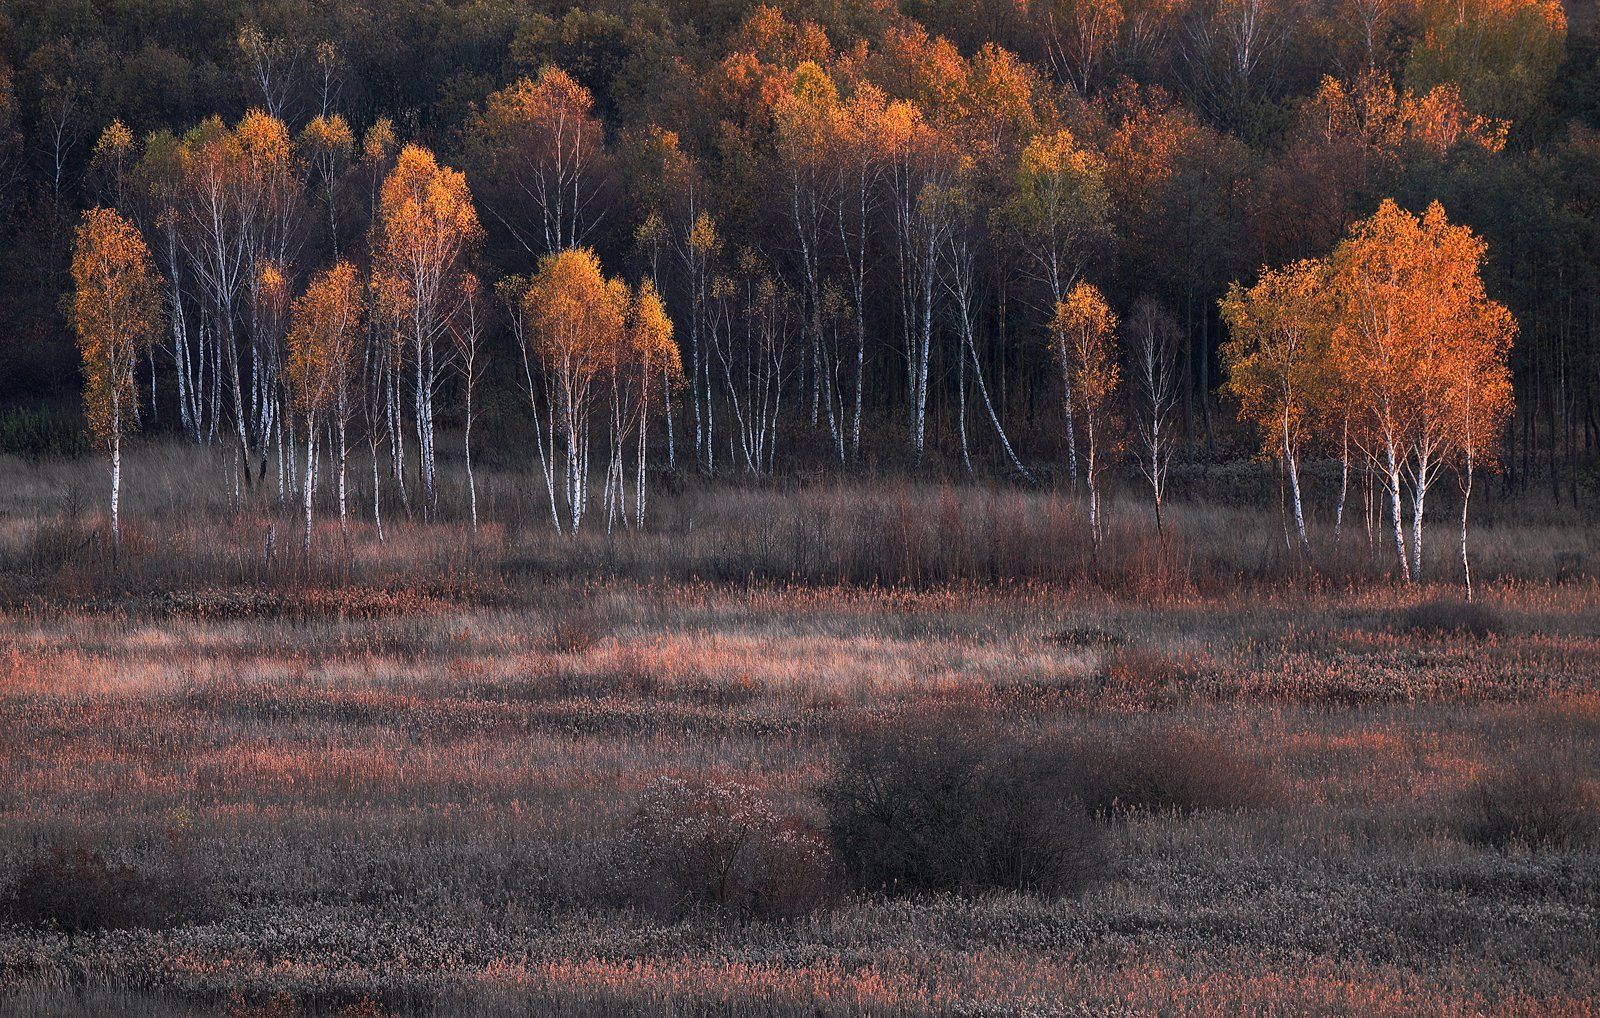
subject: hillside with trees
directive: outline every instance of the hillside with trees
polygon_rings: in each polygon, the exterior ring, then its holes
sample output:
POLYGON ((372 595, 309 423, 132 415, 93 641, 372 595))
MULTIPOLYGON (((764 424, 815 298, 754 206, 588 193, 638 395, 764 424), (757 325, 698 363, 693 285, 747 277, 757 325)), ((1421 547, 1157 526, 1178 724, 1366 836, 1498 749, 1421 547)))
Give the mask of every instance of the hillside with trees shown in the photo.
MULTIPOLYGON (((339 370, 347 436, 385 457, 396 502, 431 507, 439 427, 465 423, 465 387, 451 340, 471 315, 484 451, 530 434, 572 526, 583 514, 592 466, 614 523, 624 488, 660 468, 716 475, 911 467, 1091 484, 1143 418, 1134 386, 1093 396, 1070 321, 1080 286, 1092 287, 1109 316, 1162 336, 1163 448, 1184 473, 1253 452, 1265 379, 1231 377, 1255 341, 1227 323, 1249 300, 1229 287, 1280 287, 1272 268, 1327 257, 1385 202, 1469 228, 1484 291, 1518 324, 1508 358, 1517 409, 1472 438, 1476 463, 1503 466, 1502 488, 1586 505, 1596 482, 1600 215, 1600 43, 1551 0, 1381 2, 1032 0, 1014 5, 854 3, 775 5, 616 2, 569 7, 433 0, 218 5, 12 1, 0 16, 0 313, 0 399, 67 405, 94 370, 75 357, 68 313, 74 233, 83 209, 110 208, 140 230, 161 280, 163 329, 142 356, 133 415, 144 428, 237 447, 236 487, 266 483, 293 497, 308 423, 291 367, 294 307, 317 276, 344 262, 359 276, 362 333, 339 370), (574 250, 586 251, 604 280, 658 301, 671 338, 649 353, 598 293, 544 294, 589 306, 603 319, 555 325, 527 288, 574 250)), ((1383 473, 1357 413, 1301 405, 1278 452, 1355 460, 1358 477, 1383 473)), ((1410 468, 1412 503, 1453 454, 1438 449, 1410 468)), ((1137 336, 1108 328, 1105 368, 1126 371, 1137 336)), ((1323 315, 1304 337, 1309 349, 1348 332, 1323 315)), ((598 286, 563 273, 550 287, 598 286)))

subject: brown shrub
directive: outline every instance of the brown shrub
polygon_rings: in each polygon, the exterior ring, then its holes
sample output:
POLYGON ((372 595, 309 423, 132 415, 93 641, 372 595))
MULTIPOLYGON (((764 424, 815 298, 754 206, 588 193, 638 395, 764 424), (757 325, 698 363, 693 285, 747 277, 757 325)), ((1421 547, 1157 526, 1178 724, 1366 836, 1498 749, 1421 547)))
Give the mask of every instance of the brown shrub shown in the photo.
POLYGON ((1126 700, 1141 705, 1156 705, 1174 702, 1191 695, 1204 676, 1204 670, 1196 659, 1142 646, 1124 646, 1110 648, 1102 657, 1096 676, 1103 690, 1114 701, 1126 700))
POLYGON ((1443 634, 1482 638, 1504 632, 1508 622, 1498 609, 1480 602, 1449 598, 1439 598, 1421 602, 1393 613, 1390 620, 1390 628, 1398 632, 1410 634, 1443 634))
POLYGON ((1242 809, 1271 801, 1275 788, 1269 773, 1259 762, 1231 748, 1219 738, 1189 727, 1175 725, 1149 729, 1130 737, 1086 739, 1069 744, 1063 751, 1064 767, 1081 775, 1081 796, 1087 808, 1101 816, 1126 811, 1181 812, 1242 809))
POLYGON ((295 999, 286 993, 281 993, 253 1002, 237 989, 231 992, 222 1009, 222 1014, 227 1018, 301 1018, 306 1012, 295 999))
POLYGON ((109 862, 100 851, 57 844, 24 863, 6 894, 0 896, 0 917, 22 925, 54 928, 69 935, 107 930, 162 927, 174 923, 193 910, 197 894, 193 884, 168 874, 109 862))
POLYGON ((593 648, 599 641, 601 635, 597 626, 585 618, 569 618, 559 619, 553 624, 549 644, 550 651, 559 654, 580 654, 593 648))
POLYGON ((1033 744, 1024 743, 996 728, 866 733, 846 745, 834 776, 820 791, 833 848, 854 885, 867 890, 891 892, 1012 890, 1053 895, 1077 894, 1102 876, 1106 866, 1101 833, 1078 804, 1073 778, 1033 744))
POLYGON ((710 913, 729 919, 798 917, 825 904, 831 896, 831 864, 824 841, 800 818, 782 814, 755 787, 738 782, 694 782, 662 775, 642 793, 626 842, 640 868, 640 897, 647 903, 671 914, 710 913))
POLYGON ((1514 846, 1561 849, 1588 846, 1600 839, 1600 793, 1593 782, 1585 781, 1569 766, 1521 764, 1481 782, 1467 793, 1461 805, 1463 834, 1474 843, 1503 848, 1514 846))

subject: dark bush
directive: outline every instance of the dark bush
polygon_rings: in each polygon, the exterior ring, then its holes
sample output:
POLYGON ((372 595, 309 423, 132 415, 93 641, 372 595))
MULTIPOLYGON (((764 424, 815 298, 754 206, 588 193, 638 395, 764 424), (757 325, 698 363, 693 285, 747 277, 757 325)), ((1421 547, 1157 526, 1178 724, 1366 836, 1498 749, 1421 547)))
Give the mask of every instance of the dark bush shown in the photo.
POLYGON ((69 935, 117 929, 160 928, 179 920, 195 906, 193 886, 167 874, 109 862, 102 853, 87 848, 56 845, 24 864, 5 894, 0 896, 0 918, 23 925, 54 928, 69 935))
POLYGON ((1461 808, 1463 833, 1472 842, 1503 849, 1515 845, 1539 848, 1571 848, 1591 845, 1600 839, 1600 793, 1592 782, 1585 781, 1569 766, 1537 766, 1525 762, 1480 783, 1466 794, 1461 808))
POLYGON ((800 818, 783 815, 752 785, 730 782, 693 782, 663 775, 643 792, 626 841, 640 868, 640 897, 648 904, 674 915, 709 912, 729 919, 797 917, 820 907, 831 897, 830 862, 825 842, 800 818))
POLYGON ((1082 798, 1087 808, 1100 815, 1139 810, 1156 812, 1240 809, 1269 801, 1274 785, 1266 769, 1257 761, 1233 749, 1218 738, 1185 726, 1162 726, 1128 737, 1079 740, 1062 751, 1068 768, 1082 776, 1082 798))
POLYGON ((1422 602, 1393 613, 1390 628, 1400 633, 1462 635, 1481 638, 1503 632, 1507 621, 1498 609, 1479 602, 1450 598, 1441 598, 1422 602))
POLYGON ((964 731, 866 733, 845 745, 835 776, 820 790, 834 852, 855 885, 866 890, 906 893, 922 891, 978 892, 996 889, 1060 895, 1079 893, 1098 878, 1106 867, 1101 832, 1078 803, 1075 782, 1048 753, 984 725, 964 731))
POLYGON ((599 641, 600 635, 597 629, 587 618, 565 618, 557 621, 553 624, 549 644, 551 652, 559 654, 581 654, 593 648, 599 641))

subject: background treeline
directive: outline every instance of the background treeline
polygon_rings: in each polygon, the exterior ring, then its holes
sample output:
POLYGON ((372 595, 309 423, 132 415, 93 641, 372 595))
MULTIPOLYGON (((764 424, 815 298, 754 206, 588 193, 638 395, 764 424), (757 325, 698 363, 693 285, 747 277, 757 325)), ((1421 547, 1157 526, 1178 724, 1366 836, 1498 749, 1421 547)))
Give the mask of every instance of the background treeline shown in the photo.
MULTIPOLYGON (((968 447, 979 468, 1064 472, 1068 454, 1049 328, 1054 299, 1075 280, 1094 282, 1125 321, 1136 307, 1174 322, 1181 352, 1179 457, 1206 462, 1248 454, 1256 443, 1222 404, 1220 296, 1262 267, 1325 254, 1386 196, 1418 212, 1434 199, 1488 242, 1487 287, 1521 323, 1512 359, 1518 404, 1502 452, 1507 487, 1582 500, 1600 441, 1597 271, 1600 249, 1600 52, 1589 9, 1531 0, 1194 0, 1022 0, 1018 3, 740 2, 513 3, 392 0, 245 2, 11 0, 0 8, 0 395, 8 403, 74 400, 82 381, 63 305, 79 211, 103 203, 140 213, 128 182, 156 131, 182 138, 215 115, 231 128, 254 108, 281 120, 295 140, 304 207, 273 241, 291 295, 339 253, 361 259, 377 202, 365 141, 381 121, 465 172, 485 233, 469 260, 485 281, 533 273, 539 256, 574 242, 594 247, 608 275, 656 282, 675 325, 686 376, 654 441, 675 445, 660 461, 720 471, 957 460, 968 447), (506 121, 531 90, 556 91, 553 66, 588 94, 596 127, 576 176, 556 157, 563 199, 536 196, 551 154, 506 121), (848 201, 849 126, 884 144, 908 128, 895 112, 916 119, 916 158, 869 160, 870 183, 848 201), (1073 170, 1060 232, 1042 245, 1039 167, 1073 170), (306 126, 337 113, 352 129, 349 158, 308 159, 306 126), (113 122, 126 126, 127 168, 105 144, 113 122), (1059 277, 1039 267, 1051 243, 1059 277)), ((522 363, 503 300, 496 305, 479 405, 487 428, 527 428, 522 363)), ((153 360, 156 402, 143 427, 179 428, 172 352, 159 342, 153 360)), ((460 424, 459 374, 441 373, 440 417, 460 424)), ((525 458, 484 437, 483 454, 525 458)), ((155 214, 143 226, 160 258, 155 214)))

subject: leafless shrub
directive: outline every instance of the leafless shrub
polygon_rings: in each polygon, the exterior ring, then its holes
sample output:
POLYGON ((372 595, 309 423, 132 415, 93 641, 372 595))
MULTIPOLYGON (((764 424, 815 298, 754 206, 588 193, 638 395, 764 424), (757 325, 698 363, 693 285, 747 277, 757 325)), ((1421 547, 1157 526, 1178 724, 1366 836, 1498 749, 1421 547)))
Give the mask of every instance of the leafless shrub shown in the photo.
POLYGON ((708 913, 730 919, 798 917, 819 907, 831 897, 830 864, 825 843, 802 819, 783 814, 752 785, 734 782, 696 782, 662 775, 643 792, 627 840, 643 871, 642 898, 671 914, 708 913))
POLYGON ((1102 657, 1096 675, 1103 690, 1112 701, 1129 701, 1141 705, 1152 705, 1172 702, 1193 694, 1204 677, 1204 670, 1198 660, 1191 656, 1174 654, 1146 646, 1115 646, 1102 657))
POLYGON ((1077 803, 1073 779, 1037 748, 992 730, 864 733, 846 745, 834 776, 820 791, 834 849, 853 882, 863 889, 888 892, 1013 890, 1050 895, 1075 895, 1101 877, 1106 866, 1101 833, 1077 803))
POLYGON ((1534 765, 1524 762, 1481 782, 1467 793, 1461 805, 1463 833, 1471 842, 1501 848, 1516 846, 1562 849, 1592 845, 1600 835, 1600 791, 1568 765, 1534 765))

